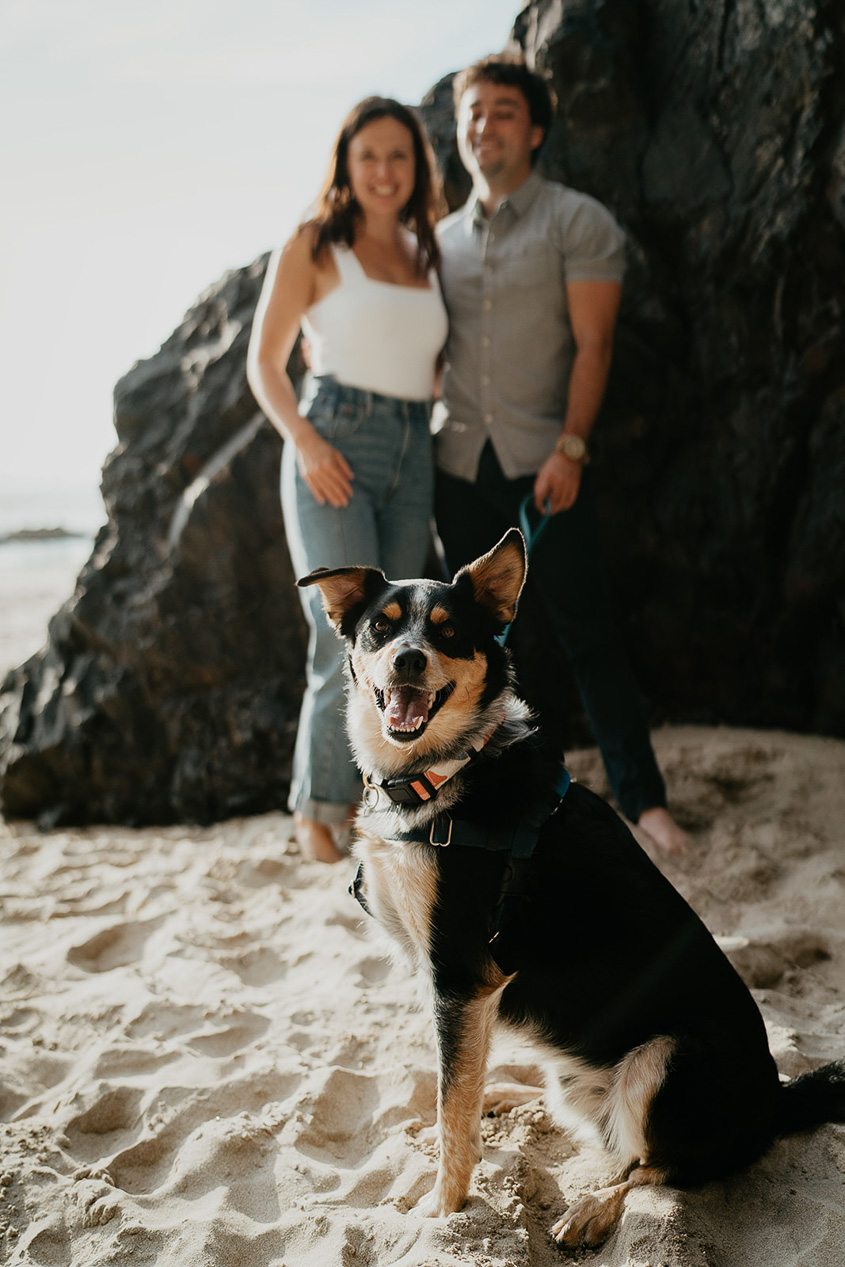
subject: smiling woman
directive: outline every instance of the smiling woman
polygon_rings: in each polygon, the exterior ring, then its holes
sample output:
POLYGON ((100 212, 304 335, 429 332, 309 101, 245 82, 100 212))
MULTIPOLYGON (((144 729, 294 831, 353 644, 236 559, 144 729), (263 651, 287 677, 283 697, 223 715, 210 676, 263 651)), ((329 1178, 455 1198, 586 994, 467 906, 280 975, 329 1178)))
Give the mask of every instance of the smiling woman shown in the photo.
MULTIPOLYGON (((433 231, 439 207, 437 176, 427 143, 413 112, 391 98, 369 97, 351 111, 340 130, 313 217, 298 229, 270 267, 253 329, 248 368, 250 384, 264 411, 285 439, 282 467, 282 501, 288 542, 295 571, 303 575, 321 566, 368 565, 402 577, 421 573, 426 559, 433 494, 433 464, 428 421, 437 359, 448 329, 436 274, 439 255, 433 231), (285 368, 301 326, 310 347, 311 380, 300 403, 285 368)), ((315 592, 301 595, 310 633, 307 679, 294 758, 290 805, 302 854, 328 862, 340 859, 337 837, 360 799, 361 783, 344 734, 342 655, 315 592)))

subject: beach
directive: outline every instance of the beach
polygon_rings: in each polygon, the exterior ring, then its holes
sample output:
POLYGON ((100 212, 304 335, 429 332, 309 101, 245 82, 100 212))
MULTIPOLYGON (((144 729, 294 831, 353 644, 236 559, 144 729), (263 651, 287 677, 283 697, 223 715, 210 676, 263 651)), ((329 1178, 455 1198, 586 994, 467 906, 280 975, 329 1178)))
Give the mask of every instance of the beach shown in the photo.
MULTIPOLYGON (((356 1265, 544 1267, 567 1262, 624 1267, 840 1267, 845 1236, 845 1127, 831 1125, 779 1142, 751 1169, 693 1192, 651 1187, 630 1194, 619 1227, 603 1249, 572 1254, 555 1248, 547 1229, 573 1198, 613 1177, 604 1154, 576 1144, 548 1118, 542 1099, 483 1122, 483 1152, 465 1209, 445 1220, 421 1219, 410 1208, 433 1183, 437 1152, 424 1133, 435 1119, 436 1069, 430 1026, 406 967, 390 961, 347 889, 354 871, 351 860, 330 868, 301 860, 291 840, 291 820, 281 812, 200 829, 182 825, 140 830, 102 826, 42 833, 21 821, 0 827, 0 1017, 0 1253, 10 1265, 155 1263, 158 1267, 352 1267, 356 1265)), ((695 840, 689 857, 656 860, 707 921, 756 995, 782 1075, 794 1075, 845 1053, 845 743, 772 732, 676 726, 654 735, 675 811, 695 840)), ((536 1056, 505 1037, 497 1040, 490 1076, 534 1082, 536 1056)), ((606 790, 597 753, 587 750, 570 757, 575 775, 600 791, 606 790)))
MULTIPOLYGON (((180 825, 140 830, 105 825, 40 833, 31 822, 0 823, 0 1262, 61 1267, 146 1263, 162 1267, 452 1267, 548 1267, 562 1263, 633 1267, 841 1267, 845 1232, 845 1126, 831 1125, 781 1141, 748 1171, 693 1192, 648 1187, 630 1194, 618 1229, 601 1250, 569 1253, 554 1247, 547 1230, 571 1200, 613 1178, 609 1160, 551 1123, 542 1098, 482 1123, 483 1152, 465 1209, 445 1220, 422 1219, 411 1210, 435 1176, 436 1060, 430 1024, 407 966, 393 961, 347 890, 355 870, 351 858, 332 868, 300 859, 287 814, 276 813, 202 828, 180 825)), ((845 742, 817 737, 727 728, 667 727, 654 734, 673 809, 694 840, 687 858, 652 857, 702 915, 756 996, 782 1076, 793 1076, 845 1054, 845 742)), ((77 539, 0 547, 2 668, 10 668, 43 645, 48 618, 69 595, 91 542, 77 539)), ((489 1079, 537 1082, 536 1053, 502 1034, 494 1049, 489 1079)), ((598 753, 588 749, 568 757, 575 778, 608 795, 598 753)))

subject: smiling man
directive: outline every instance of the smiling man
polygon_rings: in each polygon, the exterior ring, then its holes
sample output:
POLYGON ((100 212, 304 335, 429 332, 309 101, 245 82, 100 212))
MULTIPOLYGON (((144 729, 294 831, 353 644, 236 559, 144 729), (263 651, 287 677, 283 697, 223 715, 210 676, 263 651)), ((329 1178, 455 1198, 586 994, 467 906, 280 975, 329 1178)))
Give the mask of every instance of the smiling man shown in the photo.
POLYGON ((588 470, 590 433, 602 400, 610 365, 624 269, 624 236, 610 213, 596 200, 538 176, 533 164, 553 117, 553 103, 546 82, 520 62, 503 56, 486 58, 455 77, 459 152, 474 184, 467 204, 439 225, 443 288, 451 323, 441 397, 435 417, 438 474, 436 508, 438 531, 452 571, 480 555, 518 522, 520 503, 529 496, 538 513, 547 508, 551 519, 532 553, 529 575, 571 665, 618 804, 666 853, 684 853, 687 838, 666 809, 665 787, 655 759, 638 690, 611 616, 588 470))

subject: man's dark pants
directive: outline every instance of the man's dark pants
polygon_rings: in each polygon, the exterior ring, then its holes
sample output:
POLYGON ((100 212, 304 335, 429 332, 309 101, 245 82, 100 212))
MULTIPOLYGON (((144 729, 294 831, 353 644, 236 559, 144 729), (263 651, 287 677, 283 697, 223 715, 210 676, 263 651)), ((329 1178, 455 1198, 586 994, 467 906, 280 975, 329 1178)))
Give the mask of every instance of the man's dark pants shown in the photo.
MULTIPOLYGON (((612 617, 589 472, 584 471, 575 506, 552 517, 531 553, 529 578, 567 657, 607 771, 612 790, 623 813, 634 822, 645 809, 666 804, 664 783, 655 759, 640 695, 612 617)), ((437 471, 435 508, 437 527, 451 573, 491 549, 509 527, 519 525, 519 508, 524 498, 533 493, 534 476, 506 479, 490 442, 483 449, 475 484, 437 471)))

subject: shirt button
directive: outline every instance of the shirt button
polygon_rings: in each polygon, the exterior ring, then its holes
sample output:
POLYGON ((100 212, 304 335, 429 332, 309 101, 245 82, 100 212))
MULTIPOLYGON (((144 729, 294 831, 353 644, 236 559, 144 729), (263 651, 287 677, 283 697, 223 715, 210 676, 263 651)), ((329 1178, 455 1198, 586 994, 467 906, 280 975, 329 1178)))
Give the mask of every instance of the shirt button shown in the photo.
POLYGON ((483 386, 489 386, 490 382, 490 377, 486 375, 481 377, 481 382, 483 386))
POLYGON ((493 415, 491 414, 484 415, 484 420, 485 424, 489 425, 493 423, 493 415))
POLYGON ((483 336, 481 342, 483 347, 490 347, 490 338, 487 336, 483 336))
POLYGON ((491 310, 493 306, 493 301, 488 298, 484 300, 483 307, 485 311, 491 310))

